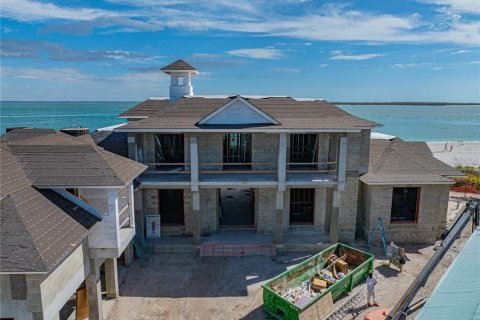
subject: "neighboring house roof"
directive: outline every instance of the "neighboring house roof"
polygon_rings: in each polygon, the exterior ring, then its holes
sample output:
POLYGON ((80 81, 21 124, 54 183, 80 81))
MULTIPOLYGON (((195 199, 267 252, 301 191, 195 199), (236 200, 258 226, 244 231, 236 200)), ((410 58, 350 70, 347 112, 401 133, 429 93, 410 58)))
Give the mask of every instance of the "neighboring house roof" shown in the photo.
POLYGON ((128 158, 128 137, 127 133, 108 131, 95 131, 91 136, 94 142, 99 146, 108 151, 121 156, 128 158))
MULTIPOLYGON (((16 157, 21 164, 26 176, 34 186, 49 187, 79 187, 83 186, 98 187, 123 187, 144 171, 147 167, 141 164, 108 151, 96 145, 90 136, 73 137, 60 132, 56 132, 36 136, 32 135, 28 138, 22 139, 17 139, 15 130, 2 136, 2 141, 16 157)), ((35 129, 21 129, 25 130, 37 130, 35 129)))
MULTIPOLYGON (((247 128, 251 131, 264 131, 265 129, 278 131, 287 130, 359 130, 363 128, 371 128, 379 125, 374 122, 356 117, 323 100, 302 101, 287 97, 270 97, 266 98, 243 98, 264 113, 280 124, 256 124, 252 125, 244 124, 233 127, 239 129, 247 128)), ((223 98, 184 97, 172 104, 167 100, 158 100, 148 99, 120 115, 121 117, 134 118, 145 118, 140 120, 130 122, 126 125, 114 130, 119 132, 152 131, 166 132, 170 130, 200 131, 211 129, 219 129, 232 128, 232 126, 212 125, 199 125, 198 122, 239 96, 223 98)))
POLYGON ((462 319, 480 319, 480 278, 477 273, 480 268, 480 227, 477 226, 475 230, 461 251, 444 274, 433 291, 427 299, 426 303, 422 308, 420 312, 415 318, 417 320, 427 320, 434 319, 439 320, 462 319))
POLYGON ((198 73, 197 69, 196 69, 192 66, 183 60, 181 59, 180 59, 176 61, 160 69, 160 70, 165 72, 168 73, 174 71, 193 71, 194 73, 198 73))
POLYGON ((38 190, 34 188, 22 169, 21 165, 16 156, 11 153, 8 147, 2 144, 0 155, 0 228, 0 273, 47 273, 66 257, 84 239, 99 220, 87 211, 51 190, 38 190))
POLYGON ((396 138, 391 140, 371 139, 370 149, 369 172, 360 177, 361 181, 368 184, 451 184, 453 181, 446 177, 462 176, 463 174, 458 172, 448 165, 435 158, 428 146, 425 142, 408 142, 396 138))

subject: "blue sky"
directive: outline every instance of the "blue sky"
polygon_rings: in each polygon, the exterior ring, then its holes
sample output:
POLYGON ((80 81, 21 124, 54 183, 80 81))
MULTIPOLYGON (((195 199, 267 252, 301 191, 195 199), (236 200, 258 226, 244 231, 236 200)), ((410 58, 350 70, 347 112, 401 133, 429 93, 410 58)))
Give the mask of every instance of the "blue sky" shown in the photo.
POLYGON ((300 0, 217 0, 184 1, 180 0, 91 0, 49 1, 27 0, 1 0, 1 100, 143 100, 151 96, 168 96, 169 79, 158 69, 181 57, 202 72, 193 80, 195 93, 203 95, 222 94, 279 95, 322 98, 332 101, 425 101, 480 102, 480 2, 476 0, 437 0, 385 1, 371 0, 351 2, 300 0))

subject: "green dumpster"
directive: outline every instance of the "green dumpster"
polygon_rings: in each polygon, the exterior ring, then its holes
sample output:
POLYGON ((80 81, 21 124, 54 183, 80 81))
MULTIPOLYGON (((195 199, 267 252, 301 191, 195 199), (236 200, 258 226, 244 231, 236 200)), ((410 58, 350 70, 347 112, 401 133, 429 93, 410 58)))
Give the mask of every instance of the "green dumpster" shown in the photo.
POLYGON ((344 244, 337 243, 315 255, 291 269, 279 275, 262 285, 263 293, 264 310, 269 314, 279 319, 294 320, 298 320, 300 314, 306 310, 321 298, 330 292, 334 301, 353 289, 354 286, 364 281, 368 274, 369 270, 373 269, 374 256, 370 254, 356 249, 344 244), (353 268, 342 279, 338 280, 320 293, 306 304, 301 306, 297 305, 282 297, 282 293, 286 292, 289 289, 298 287, 320 272, 328 265, 328 258, 333 252, 338 258, 347 255, 346 262, 353 268))

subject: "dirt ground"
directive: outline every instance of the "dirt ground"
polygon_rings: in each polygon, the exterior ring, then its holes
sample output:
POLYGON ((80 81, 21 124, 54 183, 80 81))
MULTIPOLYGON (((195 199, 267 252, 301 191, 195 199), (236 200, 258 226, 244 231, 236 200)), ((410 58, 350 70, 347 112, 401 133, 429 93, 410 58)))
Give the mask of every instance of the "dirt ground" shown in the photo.
MULTIPOLYGON (((275 257, 230 257, 226 258, 212 257, 197 257, 190 254, 155 254, 143 267, 136 259, 129 268, 119 267, 120 297, 109 314, 108 319, 265 319, 269 319, 262 309, 262 283, 306 259, 311 255, 301 253, 280 255, 275 257)), ((384 266, 386 261, 381 247, 374 247, 371 251, 376 255, 375 271, 380 280, 376 290, 377 300, 381 307, 392 307, 433 254, 433 246, 411 246, 406 246, 407 261, 401 274, 395 267, 384 266)), ((457 240, 431 276, 417 297, 428 295, 433 289, 445 271, 461 249, 470 233, 470 228, 466 228, 461 239, 457 240)), ((376 309, 372 308, 368 309, 363 301, 343 319, 362 319, 367 312, 376 309)), ((457 213, 463 209, 463 201, 459 205, 455 204, 461 199, 451 198, 449 214, 449 220, 453 219, 457 213)))

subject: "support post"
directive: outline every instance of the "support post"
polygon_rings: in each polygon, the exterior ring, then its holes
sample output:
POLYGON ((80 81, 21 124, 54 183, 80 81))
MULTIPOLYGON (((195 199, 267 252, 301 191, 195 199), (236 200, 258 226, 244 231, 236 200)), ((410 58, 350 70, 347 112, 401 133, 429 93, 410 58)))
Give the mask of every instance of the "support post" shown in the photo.
POLYGON ((89 320, 103 320, 103 312, 101 290, 100 271, 101 259, 90 259, 90 272, 86 278, 86 282, 87 294, 89 309, 89 320))
POLYGON ((107 298, 112 299, 117 299, 119 295, 118 275, 117 268, 117 258, 107 258, 104 263, 105 274, 106 290, 107 298))
POLYGON ((333 208, 331 213, 330 222, 330 242, 333 243, 337 243, 339 238, 339 234, 338 230, 339 224, 339 216, 340 196, 340 192, 336 189, 333 194, 333 208))
POLYGON ((134 195, 133 182, 130 182, 129 186, 128 187, 128 204, 130 212, 130 221, 129 225, 131 228, 135 228, 135 216, 134 199, 134 195))
POLYGON ((198 153, 198 148, 197 137, 195 136, 190 138, 190 151, 191 173, 191 190, 195 192, 196 191, 198 191, 199 175, 198 153))
POLYGON ((281 133, 279 139, 279 143, 278 164, 278 191, 285 191, 286 187, 285 185, 286 177, 286 162, 287 154, 286 156, 287 142, 287 138, 286 133, 281 133))
POLYGON ((130 265, 133 260, 134 253, 133 252, 133 246, 131 241, 127 246, 124 251, 124 264, 126 268, 130 267, 130 265))
POLYGON ((193 240, 193 244, 200 244, 201 242, 201 232, 200 205, 200 201, 199 192, 197 191, 193 191, 192 194, 192 205, 193 209, 192 216, 192 226, 193 240))
POLYGON ((345 188, 346 173, 347 151, 347 137, 340 137, 339 149, 338 166, 338 170, 337 174, 338 180, 338 190, 343 191, 345 188))
POLYGON ((274 239, 274 243, 277 244, 282 244, 283 242, 283 212, 284 192, 282 191, 277 191, 276 196, 276 201, 275 220, 274 239))

